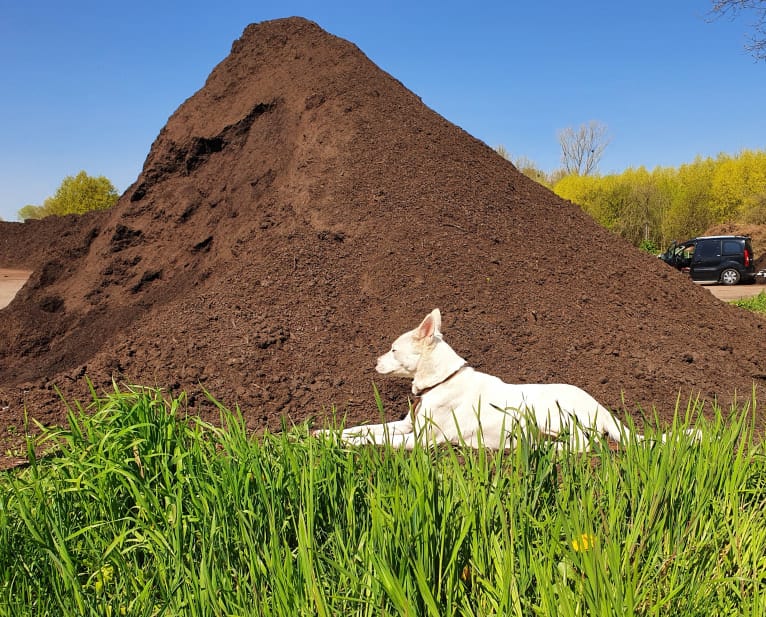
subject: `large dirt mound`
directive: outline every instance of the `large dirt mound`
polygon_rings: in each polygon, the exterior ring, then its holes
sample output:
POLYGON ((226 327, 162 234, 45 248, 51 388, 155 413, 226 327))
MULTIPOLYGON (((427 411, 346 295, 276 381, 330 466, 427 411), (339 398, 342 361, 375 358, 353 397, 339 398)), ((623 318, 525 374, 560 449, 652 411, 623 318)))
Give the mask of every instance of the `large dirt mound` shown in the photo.
POLYGON ((754 252, 756 257, 754 264, 756 272, 766 268, 766 225, 762 224, 747 224, 729 223, 715 226, 707 230, 704 235, 743 235, 751 237, 754 252))
POLYGON ((281 414, 293 421, 329 414, 334 404, 353 421, 376 418, 371 382, 379 384, 391 418, 405 410, 408 385, 374 375, 375 356, 386 350, 394 336, 415 325, 433 306, 442 308, 447 340, 475 366, 514 381, 564 381, 582 386, 621 414, 655 406, 662 417, 670 416, 678 398, 747 395, 766 379, 764 321, 720 302, 680 274, 600 228, 577 207, 529 180, 493 151, 425 106, 416 96, 369 61, 359 49, 300 18, 250 25, 199 91, 179 107, 155 141, 139 177, 110 212, 79 219, 60 219, 40 224, 1 224, 0 265, 35 267, 32 278, 0 316, 0 396, 9 422, 19 425, 24 403, 43 422, 58 422, 63 414, 53 386, 72 398, 84 396, 84 375, 105 389, 113 380, 187 391, 204 413, 202 386, 228 405, 238 404, 252 426, 278 427, 281 414))

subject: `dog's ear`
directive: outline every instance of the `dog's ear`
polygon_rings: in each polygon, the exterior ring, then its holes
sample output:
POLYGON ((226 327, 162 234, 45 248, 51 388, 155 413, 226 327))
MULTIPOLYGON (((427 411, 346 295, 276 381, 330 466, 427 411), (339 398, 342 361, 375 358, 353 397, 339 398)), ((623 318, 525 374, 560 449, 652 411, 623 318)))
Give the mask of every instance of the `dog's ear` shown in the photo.
POLYGON ((426 316, 417 329, 417 337, 420 339, 426 339, 426 341, 430 343, 435 335, 440 333, 441 321, 441 315, 438 307, 426 316))
POLYGON ((440 310, 438 308, 434 308, 430 314, 434 321, 435 334, 441 334, 441 323, 442 323, 440 310))

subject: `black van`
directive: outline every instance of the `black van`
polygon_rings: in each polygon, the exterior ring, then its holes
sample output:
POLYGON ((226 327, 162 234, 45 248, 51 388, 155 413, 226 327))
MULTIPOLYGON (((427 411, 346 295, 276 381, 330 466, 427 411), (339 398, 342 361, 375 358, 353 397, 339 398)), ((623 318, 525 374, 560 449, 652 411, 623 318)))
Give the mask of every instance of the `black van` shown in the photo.
POLYGON ((674 241, 665 253, 659 256, 662 260, 681 271, 689 273, 693 281, 700 283, 720 283, 726 285, 755 282, 754 255, 750 238, 745 236, 707 236, 695 238, 679 244, 674 241))

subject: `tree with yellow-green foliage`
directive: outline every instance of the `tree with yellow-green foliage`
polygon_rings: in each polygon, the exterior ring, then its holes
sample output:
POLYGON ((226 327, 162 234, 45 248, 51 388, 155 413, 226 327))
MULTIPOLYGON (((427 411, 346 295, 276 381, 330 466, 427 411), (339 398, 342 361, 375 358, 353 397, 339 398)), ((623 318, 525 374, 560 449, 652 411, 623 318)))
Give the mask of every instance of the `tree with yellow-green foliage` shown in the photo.
POLYGON ((85 171, 81 171, 75 176, 69 176, 65 177, 55 194, 45 200, 42 206, 28 205, 19 210, 18 215, 20 219, 41 218, 51 215, 83 214, 90 211, 107 209, 113 206, 118 200, 119 196, 113 184, 105 176, 91 177, 85 171))
POLYGON ((663 218, 660 232, 663 246, 671 240, 695 236, 712 226, 715 219, 712 204, 711 189, 716 163, 713 159, 697 157, 693 163, 680 166, 677 170, 672 168, 667 170, 671 177, 672 185, 670 189, 670 207, 663 218))
POLYGON ((17 215, 18 219, 23 221, 29 219, 39 219, 43 218, 48 215, 44 212, 44 208, 41 206, 29 205, 25 206, 18 210, 17 215))
POLYGON ((766 194, 766 152, 743 151, 737 157, 721 156, 714 172, 711 189, 711 194, 716 222, 728 222, 741 219, 754 200, 766 194))
POLYGON ((554 186, 554 191, 561 197, 578 204, 589 214, 601 224, 607 228, 612 229, 618 215, 617 176, 599 176, 572 174, 562 177, 554 186))
POLYGON ((601 224, 619 234, 637 245, 644 243, 665 247, 672 239, 683 239, 697 235, 714 225, 724 223, 766 223, 766 152, 744 150, 735 156, 721 154, 715 159, 698 157, 694 162, 676 169, 658 167, 651 171, 641 167, 628 169, 621 173, 604 176, 585 176, 573 174, 560 179, 553 188, 558 195, 579 204, 601 224))

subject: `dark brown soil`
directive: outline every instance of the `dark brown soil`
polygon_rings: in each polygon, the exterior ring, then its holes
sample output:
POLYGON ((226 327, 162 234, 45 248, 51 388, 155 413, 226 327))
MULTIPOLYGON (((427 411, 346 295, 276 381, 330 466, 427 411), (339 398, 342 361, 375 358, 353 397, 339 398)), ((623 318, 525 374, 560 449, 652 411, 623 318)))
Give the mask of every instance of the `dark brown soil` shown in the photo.
POLYGON ((577 207, 529 180, 491 149, 426 107, 416 96, 369 61, 359 49, 300 18, 250 25, 201 90, 180 106, 157 137, 138 179, 108 213, 30 223, 0 223, 0 267, 34 267, 32 278, 0 316, 0 425, 19 428, 25 408, 43 424, 62 422, 65 409, 54 388, 70 399, 88 400, 85 375, 101 390, 117 383, 157 385, 174 394, 187 391, 191 410, 212 418, 202 387, 228 406, 239 405, 251 427, 279 429, 281 416, 292 422, 330 417, 334 406, 352 422, 377 418, 372 382, 380 388, 390 419, 405 412, 409 385, 374 374, 375 359, 396 335, 414 326, 434 306, 442 309, 446 339, 475 366, 515 382, 571 382, 586 389, 622 416, 655 407, 662 420, 670 419, 679 396, 684 407, 690 395, 727 402, 765 384, 766 321, 719 301, 664 264, 603 230, 577 207))

